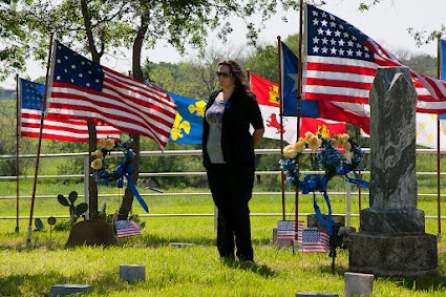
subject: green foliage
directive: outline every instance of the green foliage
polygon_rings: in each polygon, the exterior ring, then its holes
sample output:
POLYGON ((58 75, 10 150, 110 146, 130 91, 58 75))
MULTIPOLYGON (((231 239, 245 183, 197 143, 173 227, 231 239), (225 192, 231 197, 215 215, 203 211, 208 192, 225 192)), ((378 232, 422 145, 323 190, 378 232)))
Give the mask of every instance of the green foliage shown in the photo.
MULTIPOLYGON (((255 51, 251 55, 247 57, 244 64, 246 68, 261 75, 270 80, 277 82, 279 81, 278 74, 278 54, 277 43, 275 44, 269 44, 257 47, 255 51)), ((298 48, 298 34, 294 34, 287 37, 283 41, 297 56, 298 48)))
MULTIPOLYGON (((0 100, 0 155, 16 155, 16 104, 15 100, 0 100)), ((0 175, 16 175, 17 172, 16 159, 10 159, 8 160, 0 160, 0 175)), ((29 153, 32 147, 32 141, 25 138, 20 138, 20 153, 29 153)), ((19 173, 21 174, 33 163, 31 159, 21 159, 20 164, 19 173)))
POLYGON ((71 191, 68 196, 68 198, 61 194, 57 195, 57 200, 61 205, 69 208, 70 218, 70 224, 73 225, 88 209, 88 204, 86 203, 80 203, 76 206, 75 203, 76 199, 77 201, 78 195, 76 191, 71 191))

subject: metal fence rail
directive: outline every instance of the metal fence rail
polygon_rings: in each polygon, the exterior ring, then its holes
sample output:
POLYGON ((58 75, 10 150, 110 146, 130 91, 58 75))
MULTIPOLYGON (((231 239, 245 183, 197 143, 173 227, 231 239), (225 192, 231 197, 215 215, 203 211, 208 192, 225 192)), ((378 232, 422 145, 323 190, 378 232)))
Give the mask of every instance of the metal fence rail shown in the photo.
MULTIPOLYGON (((49 175, 39 175, 38 179, 74 179, 76 178, 85 180, 84 185, 84 193, 78 195, 88 201, 88 178, 90 165, 87 151, 80 153, 67 153, 45 154, 40 155, 42 159, 65 158, 84 159, 84 174, 49 175)), ((191 156, 201 156, 201 150, 178 150, 162 151, 158 150, 156 151, 140 151, 140 157, 147 157, 191 156)), ((207 174, 201 170, 194 172, 144 172, 139 174, 140 177, 183 177, 204 176, 207 174)), ((351 191, 351 187, 346 187, 346 192, 338 191, 329 192, 330 196, 346 196, 346 213, 337 215, 342 215, 348 218, 359 216, 351 213, 351 195, 357 195, 360 193, 351 191)), ((214 213, 177 213, 173 214, 142 214, 141 217, 203 217, 214 216, 214 213)), ((174 192, 172 193, 141 193, 142 196, 210 196, 210 192, 174 192)), ((259 155, 280 155, 280 149, 258 149, 254 152, 259 155)), ((436 155, 437 149, 417 149, 418 154, 436 155)), ((281 216, 282 213, 251 213, 252 216, 268 216, 272 217, 281 216)), ((281 171, 256 171, 256 175, 278 175, 281 171)), ((254 192, 253 195, 281 195, 281 192, 254 192)), ((0 161, 5 160, 15 160, 16 155, 0 155, 0 161)), ((417 176, 435 176, 437 172, 416 172, 417 176)), ((418 193, 418 197, 437 197, 437 193, 418 193)), ((37 156, 34 154, 21 154, 19 159, 32 159, 37 156)), ((0 181, 16 180, 17 176, 0 176, 0 181)), ((123 194, 99 194, 99 197, 121 197, 123 194)), ((54 198, 55 195, 46 194, 36 195, 36 198, 54 198)), ((16 199, 15 195, 0 196, 0 200, 16 199)), ((322 173, 322 171, 300 171, 304 174, 322 173)), ((15 216, 0 216, 1 220, 15 219, 15 216)), ((112 157, 119 157, 123 154, 119 152, 111 152, 112 157)), ((32 179, 32 176, 19 176, 20 180, 32 179)), ((371 149, 364 149, 364 154, 369 154, 371 149)), ((438 216, 426 216, 426 219, 434 219, 438 216)), ((19 199, 27 199, 31 197, 23 195, 19 199)), ((310 150, 304 150, 305 155, 313 152, 310 150)), ((362 192, 361 195, 368 196, 369 192, 362 192)), ((364 176, 371 173, 368 171, 363 171, 364 176)), ((66 218, 69 216, 55 216, 58 218, 66 218)), ((295 192, 286 192, 287 195, 291 195, 295 192)), ((301 216, 305 216, 309 213, 300 213, 301 216)), ((293 216, 294 214, 288 212, 287 216, 293 216)), ((445 176, 446 172, 442 172, 440 176, 445 176)), ((442 220, 446 219, 446 216, 441 216, 442 220)), ((441 197, 446 197, 446 194, 442 194, 441 197)), ((39 216, 42 218, 47 218, 47 216, 39 216)), ((28 217, 20 217, 20 219, 25 219, 28 217)), ((445 154, 446 150, 440 153, 445 154)))

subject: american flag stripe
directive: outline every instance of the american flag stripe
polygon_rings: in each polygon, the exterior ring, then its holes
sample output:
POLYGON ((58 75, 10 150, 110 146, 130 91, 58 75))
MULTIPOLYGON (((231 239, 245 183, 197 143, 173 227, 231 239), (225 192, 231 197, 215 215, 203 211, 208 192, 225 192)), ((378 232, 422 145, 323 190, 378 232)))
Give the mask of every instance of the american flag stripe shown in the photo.
POLYGON ((164 107, 168 110, 170 106, 170 111, 175 113, 176 109, 174 103, 169 101, 163 102, 167 99, 165 95, 161 92, 144 84, 139 83, 135 82, 116 72, 108 68, 104 67, 107 71, 105 76, 106 80, 111 83, 115 82, 116 85, 120 85, 124 87, 124 88, 137 94, 142 94, 141 100, 146 100, 150 103, 162 103, 164 107))
MULTIPOLYGON (((126 98, 119 100, 119 95, 123 96, 114 90, 106 89, 102 91, 108 96, 104 97, 101 93, 93 91, 85 91, 78 88, 74 88, 64 84, 60 85, 63 88, 57 88, 59 84, 54 82, 54 93, 52 93, 52 98, 67 98, 78 99, 80 105, 83 101, 87 101, 107 110, 112 114, 126 116, 130 119, 133 118, 138 121, 143 125, 152 123, 160 126, 162 125, 156 121, 164 121, 160 116, 159 118, 157 112, 153 111, 153 119, 149 118, 149 120, 141 116, 145 115, 140 110, 129 108, 131 107, 135 107, 136 104, 126 98), (119 109, 114 108, 119 106, 119 109)), ((170 129, 166 128, 167 132, 170 129)))
POLYGON ((138 224, 132 221, 117 221, 115 227, 116 225, 116 230, 117 236, 118 238, 131 236, 140 235, 142 234, 141 229, 138 224))
MULTIPOLYGON (((156 116, 153 116, 153 119, 148 119, 141 116, 141 112, 132 109, 116 97, 109 94, 106 97, 97 92, 91 90, 87 91, 54 82, 51 94, 51 102, 48 107, 49 112, 56 115, 69 115, 81 117, 99 118, 105 122, 112 120, 115 126, 122 130, 128 130, 140 134, 148 134, 160 141, 167 141, 167 137, 169 136, 169 132, 159 129, 151 124, 160 125, 156 120, 156 116), (152 128, 162 133, 158 135, 152 131, 152 128)), ((108 91, 104 90, 105 94, 108 91)))
MULTIPOLYGON (((329 251, 329 236, 325 232, 319 231, 318 232, 319 236, 319 240, 318 240, 314 242, 312 241, 308 241, 304 239, 301 246, 301 251, 304 252, 319 252, 324 253, 329 251)), ((305 232, 309 229, 307 229, 303 232, 305 232)))
MULTIPOLYGON (((42 106, 43 106, 44 85, 34 83, 20 78, 19 89, 19 97, 21 106, 20 123, 20 133, 22 137, 38 138, 40 134, 42 106)), ((62 120, 47 112, 45 115, 42 132, 42 138, 70 142, 89 142, 89 134, 88 127, 85 120, 63 119, 62 120)), ((120 138, 120 131, 113 127, 105 125, 102 123, 97 123, 96 129, 97 131, 97 138, 120 138)))
MULTIPOLYGON (((295 222, 291 221, 286 223, 292 223, 284 229, 282 229, 279 224, 279 226, 277 230, 277 239, 280 240, 289 240, 294 241, 295 239, 295 222), (291 228, 288 227, 291 226, 291 228)), ((299 220, 298 225, 298 242, 301 243, 302 241, 302 232, 305 227, 304 226, 304 222, 299 220)))
MULTIPOLYGON (((395 56, 350 24, 335 16, 311 5, 307 5, 305 16, 306 20, 305 25, 305 56, 303 76, 303 98, 311 100, 318 100, 326 110, 321 112, 326 117, 336 120, 342 120, 361 125, 365 130, 369 130, 369 121, 370 109, 368 105, 368 99, 378 67, 388 67, 403 66, 395 56)), ((417 112, 440 113, 446 112, 446 82, 434 79, 410 70, 411 77, 416 89, 418 99, 417 106, 417 112)))
POLYGON ((165 91, 152 85, 137 81, 111 69, 92 62, 59 43, 55 42, 55 55, 52 60, 52 81, 48 101, 48 111, 61 118, 88 119, 98 119, 123 131, 152 138, 163 149, 169 140, 170 136, 170 131, 176 115, 176 105, 165 91))

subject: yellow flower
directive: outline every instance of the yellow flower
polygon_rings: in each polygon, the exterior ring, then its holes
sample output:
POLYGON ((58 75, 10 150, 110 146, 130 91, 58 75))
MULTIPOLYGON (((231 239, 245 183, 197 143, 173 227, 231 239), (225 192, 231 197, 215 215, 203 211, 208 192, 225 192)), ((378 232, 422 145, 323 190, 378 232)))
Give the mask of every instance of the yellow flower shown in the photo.
POLYGON ((105 143, 106 139, 104 138, 100 138, 102 139, 99 139, 97 143, 98 147, 102 147, 101 148, 105 147, 105 143))
POLYGON ((312 138, 317 136, 313 134, 313 133, 309 131, 305 133, 305 137, 304 140, 308 143, 311 138, 312 140, 312 138))
POLYGON ((103 153, 102 151, 98 149, 98 150, 95 151, 91 154, 97 158, 103 158, 103 153))
POLYGON ((348 141, 350 137, 348 134, 344 133, 344 134, 339 135, 339 137, 341 141, 341 142, 344 146, 347 142, 348 144, 348 141))
POLYGON ((315 151, 315 150, 319 149, 320 146, 322 142, 318 137, 314 136, 312 138, 308 140, 308 144, 311 150, 315 151))
POLYGON ((331 139, 332 144, 334 148, 336 148, 340 146, 341 145, 341 141, 339 137, 338 136, 337 134, 333 139, 331 139))
POLYGON ((295 145, 294 143, 295 150, 296 148, 297 153, 300 153, 304 151, 306 144, 304 140, 300 138, 298 142, 295 145))
POLYGON ((105 141, 104 149, 105 148, 107 150, 111 150, 115 147, 115 143, 113 139, 109 138, 108 137, 105 141))
POLYGON ((96 169, 94 170, 98 170, 102 169, 103 165, 102 159, 98 158, 94 160, 91 163, 91 168, 96 169))
POLYGON ((290 144, 290 145, 285 146, 283 150, 283 153, 286 158, 291 158, 289 159, 295 158, 298 152, 294 144, 290 144))

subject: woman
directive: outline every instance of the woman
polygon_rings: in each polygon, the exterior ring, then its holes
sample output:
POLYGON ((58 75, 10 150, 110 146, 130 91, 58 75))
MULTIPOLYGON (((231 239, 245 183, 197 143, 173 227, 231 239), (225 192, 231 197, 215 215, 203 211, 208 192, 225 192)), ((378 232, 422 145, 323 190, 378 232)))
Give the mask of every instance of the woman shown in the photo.
POLYGON ((221 89, 211 95, 206 107, 202 142, 203 162, 207 171, 208 181, 214 202, 218 210, 217 246, 221 259, 234 261, 234 236, 237 250, 237 256, 241 263, 253 263, 253 252, 251 238, 249 211, 248 203, 251 197, 254 180, 255 159, 254 148, 261 140, 264 130, 262 116, 254 95, 248 90, 244 83, 244 76, 240 65, 233 60, 219 62, 217 74, 221 89), (254 129, 253 134, 249 133, 251 124, 254 129))

